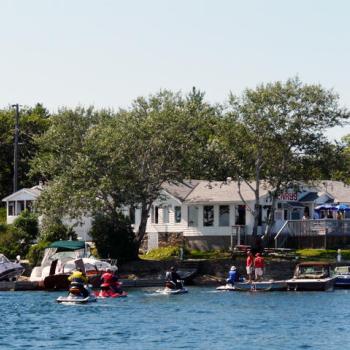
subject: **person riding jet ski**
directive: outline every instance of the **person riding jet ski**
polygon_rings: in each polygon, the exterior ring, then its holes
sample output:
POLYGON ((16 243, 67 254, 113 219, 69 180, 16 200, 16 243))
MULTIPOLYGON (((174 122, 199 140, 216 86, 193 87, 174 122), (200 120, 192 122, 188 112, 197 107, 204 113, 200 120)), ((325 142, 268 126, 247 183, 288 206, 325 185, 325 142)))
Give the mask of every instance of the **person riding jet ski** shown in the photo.
POLYGON ((165 280, 166 282, 166 287, 167 287, 171 289, 182 289, 183 287, 182 283, 181 278, 177 272, 177 271, 176 267, 172 267, 169 269, 171 270, 166 272, 165 280))
POLYGON ((227 284, 234 285, 234 283, 239 281, 239 275, 235 266, 231 266, 228 276, 228 278, 226 280, 227 284))
POLYGON ((101 287, 104 288, 111 289, 114 293, 118 293, 119 294, 123 293, 122 289, 120 288, 121 284, 118 280, 118 276, 117 275, 112 273, 111 269, 107 269, 105 273, 101 276, 101 287))
POLYGON ((76 286, 79 288, 80 292, 84 298, 87 298, 89 296, 89 292, 84 286, 84 284, 88 283, 88 280, 86 276, 79 267, 76 270, 72 272, 72 273, 68 278, 68 279, 71 283, 71 286, 76 286))

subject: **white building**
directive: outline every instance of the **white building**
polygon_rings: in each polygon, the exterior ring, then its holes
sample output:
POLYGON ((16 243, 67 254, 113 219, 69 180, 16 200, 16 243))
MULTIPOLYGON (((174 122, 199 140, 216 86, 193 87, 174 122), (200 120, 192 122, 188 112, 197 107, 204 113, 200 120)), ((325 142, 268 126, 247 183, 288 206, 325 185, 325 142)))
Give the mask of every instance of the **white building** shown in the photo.
MULTIPOLYGON (((232 235, 239 227, 242 234, 250 235, 253 229, 254 219, 250 209, 254 207, 255 200, 254 193, 247 184, 241 183, 241 195, 239 194, 237 181, 211 182, 203 180, 189 180, 179 184, 164 184, 162 193, 152 206, 147 225, 147 249, 155 248, 162 244, 172 243, 174 239, 184 241, 190 246, 196 248, 219 248, 228 247, 232 235)), ((313 219, 315 206, 329 202, 343 204, 350 204, 350 187, 338 181, 323 181, 314 186, 300 186, 299 191, 289 190, 282 194, 278 200, 275 215, 276 222, 274 228, 274 232, 278 231, 287 220, 301 220, 304 214, 313 219)), ((24 188, 3 199, 7 207, 7 223, 11 224, 20 212, 26 208, 31 209, 33 203, 41 193, 42 188, 38 186, 28 189, 24 188)), ((259 231, 263 234, 266 224, 267 217, 271 206, 268 190, 263 184, 260 189, 260 202, 259 231)), ((89 231, 91 227, 91 217, 84 217, 81 224, 73 226, 76 232, 83 240, 90 240, 89 231)), ((134 210, 125 210, 125 214, 131 216, 134 221, 134 229, 137 230, 140 222, 140 209, 134 210)), ((68 225, 75 225, 77 221, 65 220, 68 225)))

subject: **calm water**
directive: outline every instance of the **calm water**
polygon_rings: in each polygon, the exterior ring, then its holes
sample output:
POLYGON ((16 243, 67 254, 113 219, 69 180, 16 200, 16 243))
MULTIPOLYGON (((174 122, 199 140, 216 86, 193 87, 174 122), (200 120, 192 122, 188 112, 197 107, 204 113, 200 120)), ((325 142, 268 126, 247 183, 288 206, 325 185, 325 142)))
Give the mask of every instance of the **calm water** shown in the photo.
POLYGON ((190 288, 190 293, 186 295, 156 295, 150 290, 131 290, 128 299, 105 299, 89 305, 59 305, 54 300, 63 293, 35 292, 0 292, 0 308, 2 324, 0 331, 0 349, 91 349, 247 349, 350 349, 350 291, 337 291, 328 293, 276 292, 260 293, 216 292, 211 288, 190 288))

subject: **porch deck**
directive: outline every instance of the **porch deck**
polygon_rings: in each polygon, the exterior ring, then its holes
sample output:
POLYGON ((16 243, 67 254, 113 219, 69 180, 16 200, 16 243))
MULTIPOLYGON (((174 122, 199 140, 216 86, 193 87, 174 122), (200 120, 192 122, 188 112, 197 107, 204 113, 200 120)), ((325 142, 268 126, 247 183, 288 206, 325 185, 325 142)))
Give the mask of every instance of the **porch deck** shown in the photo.
POLYGON ((287 247, 300 248, 327 248, 345 245, 350 245, 350 219, 344 219, 340 220, 332 219, 319 219, 317 220, 288 220, 282 228, 277 233, 274 239, 275 248, 287 247))

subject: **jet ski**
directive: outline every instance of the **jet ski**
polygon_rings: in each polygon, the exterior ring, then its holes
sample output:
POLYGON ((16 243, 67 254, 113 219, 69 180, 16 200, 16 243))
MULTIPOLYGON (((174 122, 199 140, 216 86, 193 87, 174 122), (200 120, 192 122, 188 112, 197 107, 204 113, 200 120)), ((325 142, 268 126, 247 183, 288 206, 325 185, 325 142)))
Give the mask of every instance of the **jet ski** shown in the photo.
POLYGON ((188 293, 188 289, 184 287, 183 283, 182 279, 181 281, 176 281, 179 283, 175 286, 173 282, 166 281, 168 282, 165 283, 165 287, 164 289, 159 291, 160 293, 165 294, 171 295, 174 294, 183 294, 188 293))
POLYGON ((96 302, 97 298, 88 285, 83 286, 87 290, 88 294, 87 296, 84 296, 79 285, 77 283, 73 282, 72 282, 71 286, 70 286, 68 295, 66 296, 61 296, 56 299, 57 303, 70 304, 83 304, 91 302, 96 302))
POLYGON ((234 291, 237 289, 233 286, 235 285, 229 284, 225 284, 227 285, 223 285, 216 288, 216 290, 221 291, 234 291))
POLYGON ((101 288, 100 291, 95 292, 96 297, 101 298, 111 298, 126 297, 127 295, 127 293, 121 290, 120 287, 122 283, 119 282, 115 285, 116 289, 113 289, 111 285, 108 283, 102 283, 100 287, 101 288))

